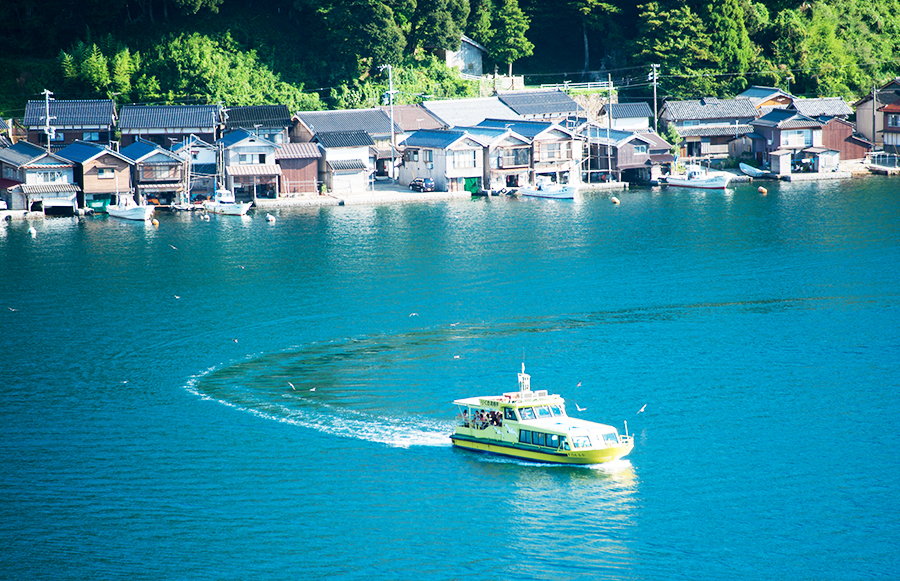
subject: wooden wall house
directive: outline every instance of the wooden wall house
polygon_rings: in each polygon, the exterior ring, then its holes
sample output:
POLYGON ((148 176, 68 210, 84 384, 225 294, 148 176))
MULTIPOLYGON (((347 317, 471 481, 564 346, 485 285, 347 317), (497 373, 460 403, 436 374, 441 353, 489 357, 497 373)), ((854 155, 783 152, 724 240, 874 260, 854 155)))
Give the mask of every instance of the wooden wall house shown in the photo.
POLYGON ((47 126, 46 119, 49 110, 49 126, 52 130, 49 140, 52 150, 58 150, 76 141, 82 141, 106 145, 110 144, 117 118, 115 104, 111 99, 97 100, 31 100, 27 102, 23 123, 27 131, 27 141, 44 146, 48 145, 48 136, 45 130, 47 126))
POLYGON ((304 194, 315 194, 319 193, 318 161, 323 156, 317 145, 313 143, 286 143, 279 146, 275 153, 275 161, 281 168, 281 197, 291 197, 304 194))
POLYGON ((121 150, 120 153, 130 159, 134 163, 133 184, 138 200, 153 205, 187 204, 186 187, 188 161, 174 153, 148 141, 139 138, 135 143, 121 150))
POLYGON ((665 126, 673 126, 681 141, 678 145, 680 157, 700 157, 723 158, 729 156, 729 145, 732 140, 755 131, 749 123, 758 117, 757 109, 748 98, 722 99, 708 97, 698 100, 676 101, 666 101, 660 113, 660 119, 665 126))
POLYGON ((896 77, 881 87, 863 97, 852 105, 855 110, 857 131, 866 139, 875 145, 875 148, 882 146, 886 120, 884 112, 879 110, 886 105, 890 105, 900 100, 900 77, 896 77))
POLYGON ((84 198, 84 207, 100 212, 106 212, 107 205, 118 202, 119 196, 133 196, 132 173, 133 162, 127 157, 104 146, 80 141, 76 141, 58 152, 59 156, 75 163, 75 179, 82 190, 84 198))
POLYGON ((500 119, 487 119, 478 124, 479 127, 507 128, 531 141, 531 166, 528 184, 535 185, 540 177, 547 178, 554 182, 562 184, 579 184, 581 180, 581 164, 583 157, 583 140, 572 131, 554 123, 535 121, 511 121, 500 119))
POLYGON ((835 117, 826 121, 822 131, 822 147, 837 151, 840 155, 840 160, 863 160, 873 148, 873 144, 857 133, 855 125, 847 120, 835 117))

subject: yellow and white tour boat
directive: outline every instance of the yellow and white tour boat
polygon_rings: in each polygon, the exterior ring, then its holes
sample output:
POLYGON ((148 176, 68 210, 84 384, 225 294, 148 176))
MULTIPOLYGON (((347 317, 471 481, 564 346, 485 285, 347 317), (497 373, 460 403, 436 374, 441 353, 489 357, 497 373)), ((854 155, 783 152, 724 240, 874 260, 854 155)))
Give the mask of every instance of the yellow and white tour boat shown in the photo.
POLYGON ((454 434, 450 436, 453 446, 541 462, 572 464, 596 464, 616 460, 630 453, 634 445, 633 437, 626 434, 621 436, 614 427, 567 416, 564 399, 545 390, 531 391, 530 375, 526 374, 523 363, 522 372, 518 374, 519 391, 504 393, 499 396, 471 397, 453 401, 459 408, 454 434))

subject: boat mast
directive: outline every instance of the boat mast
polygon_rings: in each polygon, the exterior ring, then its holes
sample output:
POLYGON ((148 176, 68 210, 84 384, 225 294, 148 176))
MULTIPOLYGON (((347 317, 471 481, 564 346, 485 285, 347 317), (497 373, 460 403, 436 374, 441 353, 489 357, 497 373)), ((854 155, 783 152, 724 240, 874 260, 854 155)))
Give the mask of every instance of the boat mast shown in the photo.
POLYGON ((518 375, 519 388, 520 392, 530 392, 530 375, 525 373, 525 365, 523 361, 522 366, 522 371, 518 375))

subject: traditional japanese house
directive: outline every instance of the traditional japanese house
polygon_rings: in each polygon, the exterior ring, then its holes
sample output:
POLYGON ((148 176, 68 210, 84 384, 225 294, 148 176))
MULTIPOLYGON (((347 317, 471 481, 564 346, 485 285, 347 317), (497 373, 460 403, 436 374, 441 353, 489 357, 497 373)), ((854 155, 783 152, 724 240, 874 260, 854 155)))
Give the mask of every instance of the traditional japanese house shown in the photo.
POLYGON ((279 146, 275 153, 275 160, 281 169, 281 197, 294 196, 300 194, 314 194, 319 193, 319 186, 318 163, 322 153, 316 143, 286 143, 279 146))
POLYGON ((84 206, 103 213, 110 203, 117 203, 120 196, 133 196, 132 178, 131 173, 133 162, 125 156, 104 146, 81 141, 76 141, 58 152, 59 157, 69 160, 75 164, 74 173, 75 180, 82 189, 84 197, 84 206))
POLYGON ((47 152, 46 148, 21 140, 13 146, 0 150, 0 197, 6 202, 9 209, 17 210, 38 211, 48 214, 73 214, 83 205, 78 196, 81 189, 75 182, 74 170, 75 164, 59 155, 47 152))
POLYGON ((193 135, 207 142, 214 142, 221 134, 221 107, 217 105, 182 105, 160 106, 127 105, 122 107, 119 122, 122 146, 129 146, 139 137, 169 149, 193 135))
POLYGON ((139 201, 154 205, 184 204, 188 202, 186 191, 187 170, 190 162, 174 153, 154 143, 138 138, 136 142, 119 152, 134 163, 133 184, 139 201))
POLYGON ((45 146, 50 143, 52 150, 58 150, 76 141, 81 141, 105 145, 110 145, 117 118, 115 104, 111 99, 95 100, 32 100, 27 102, 23 123, 27 130, 27 140, 32 143, 45 146), (48 127, 50 131, 49 137, 47 131, 48 127))

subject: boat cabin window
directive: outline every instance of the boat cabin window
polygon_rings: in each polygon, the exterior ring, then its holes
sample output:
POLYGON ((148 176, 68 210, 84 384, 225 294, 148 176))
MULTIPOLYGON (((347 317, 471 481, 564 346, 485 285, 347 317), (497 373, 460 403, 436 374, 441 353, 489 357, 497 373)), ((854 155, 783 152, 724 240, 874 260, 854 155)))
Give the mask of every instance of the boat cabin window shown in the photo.
POLYGON ((572 441, 573 447, 577 449, 580 448, 590 448, 591 444, 589 437, 585 435, 580 436, 573 436, 572 441))
POLYGON ((520 443, 530 443, 531 441, 531 431, 527 430, 520 430, 519 435, 519 439, 520 443))
POLYGON ((552 416, 551 412, 548 406, 539 406, 534 408, 538 418, 543 418, 552 416))
POLYGON ((545 446, 545 434, 541 432, 532 432, 532 444, 540 446, 545 446))
POLYGON ((553 448, 559 448, 559 436, 555 434, 547 434, 546 439, 546 446, 553 448))
POLYGON ((607 433, 602 436, 607 444, 608 445, 618 445, 619 443, 618 438, 616 433, 607 433))
POLYGON ((531 420, 535 419, 535 414, 533 408, 521 408, 519 412, 523 420, 531 420))
POLYGON ((554 416, 561 416, 565 415, 564 409, 561 405, 553 404, 549 407, 551 411, 554 416))
POLYGON ((504 411, 504 415, 505 419, 510 420, 515 420, 517 419, 513 408, 505 408, 504 411))
POLYGON ((568 450, 568 445, 565 438, 558 435, 528 430, 520 430, 519 435, 519 442, 538 446, 554 448, 560 448, 562 444, 568 450))

